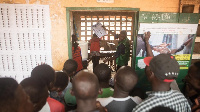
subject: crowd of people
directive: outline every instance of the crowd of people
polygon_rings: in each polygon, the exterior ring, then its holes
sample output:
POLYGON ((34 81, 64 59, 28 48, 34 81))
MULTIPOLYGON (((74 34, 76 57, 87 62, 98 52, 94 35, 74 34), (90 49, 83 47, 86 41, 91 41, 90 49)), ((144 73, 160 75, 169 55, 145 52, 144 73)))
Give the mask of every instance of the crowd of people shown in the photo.
MULTIPOLYGON (((69 59, 64 63, 63 70, 57 72, 50 66, 46 64, 42 64, 35 67, 32 71, 30 77, 25 79, 18 84, 17 81, 11 78, 0 78, 0 112, 64 112, 68 111, 73 112, 192 112, 200 112, 200 60, 190 66, 188 73, 184 80, 186 85, 184 94, 171 88, 171 84, 179 75, 179 69, 180 67, 174 56, 170 54, 162 54, 155 56, 153 56, 152 50, 149 44, 150 33, 145 33, 145 37, 144 40, 147 51, 147 57, 143 59, 146 65, 145 70, 146 77, 151 84, 152 91, 147 92, 147 97, 144 98, 137 94, 132 94, 139 79, 134 69, 125 63, 120 62, 120 59, 127 61, 126 56, 126 50, 124 49, 122 54, 113 56, 115 59, 119 58, 118 69, 114 77, 114 87, 110 87, 109 81, 111 77, 111 70, 108 65, 101 63, 94 66, 93 73, 85 69, 78 69, 82 68, 74 59, 69 59)), ((122 44, 118 49, 118 51, 122 47, 126 47, 126 41, 124 37, 124 32, 121 32, 122 44)), ((76 52, 77 46, 72 49, 76 52)))

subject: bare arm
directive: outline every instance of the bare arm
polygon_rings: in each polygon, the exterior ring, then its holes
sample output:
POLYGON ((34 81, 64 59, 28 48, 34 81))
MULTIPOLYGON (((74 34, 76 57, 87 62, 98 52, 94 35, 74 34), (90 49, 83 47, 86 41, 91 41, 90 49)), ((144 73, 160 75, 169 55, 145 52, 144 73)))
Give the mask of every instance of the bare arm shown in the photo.
POLYGON ((153 57, 153 53, 149 43, 149 39, 151 35, 150 36, 150 32, 145 32, 145 36, 144 39, 146 47, 147 55, 147 57, 153 57))
POLYGON ((105 28, 105 26, 102 26, 106 32, 107 30, 109 35, 110 34, 114 36, 117 34, 105 28))
POLYGON ((184 49, 184 47, 188 45, 193 39, 194 38, 191 38, 189 39, 185 42, 183 44, 180 48, 172 50, 174 51, 170 53, 173 54, 174 54, 184 49))

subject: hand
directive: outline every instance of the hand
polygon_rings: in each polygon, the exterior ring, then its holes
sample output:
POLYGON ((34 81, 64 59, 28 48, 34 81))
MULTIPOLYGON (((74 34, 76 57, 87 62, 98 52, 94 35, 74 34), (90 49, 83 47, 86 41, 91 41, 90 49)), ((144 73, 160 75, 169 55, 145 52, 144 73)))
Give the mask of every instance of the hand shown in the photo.
POLYGON ((107 109, 101 105, 99 101, 96 101, 96 105, 97 109, 101 112, 107 112, 107 109))
POLYGON ((166 47, 162 48, 161 47, 160 53, 163 54, 169 54, 171 51, 166 47))
POLYGON ((170 43, 166 44, 165 42, 161 44, 160 43, 159 47, 166 47, 170 45, 172 44, 170 43))
POLYGON ((200 96, 198 97, 194 100, 195 101, 195 105, 194 106, 192 106, 192 111, 196 110, 195 112, 199 112, 200 104, 199 104, 200 103, 200 96), (196 109, 197 109, 197 110, 196 109))
POLYGON ((158 52, 162 54, 167 54, 172 52, 166 47, 153 47, 153 50, 158 52))
POLYGON ((148 31, 149 32, 145 32, 144 41, 147 42, 148 42, 151 35, 152 34, 148 31))
POLYGON ((102 26, 105 31, 108 31, 103 24, 102 26))

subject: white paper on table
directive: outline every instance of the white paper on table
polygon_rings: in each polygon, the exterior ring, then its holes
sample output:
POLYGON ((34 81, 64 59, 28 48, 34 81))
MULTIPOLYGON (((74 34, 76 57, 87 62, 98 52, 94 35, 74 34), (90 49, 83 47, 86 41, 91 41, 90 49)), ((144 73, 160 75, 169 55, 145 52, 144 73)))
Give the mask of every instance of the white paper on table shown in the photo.
POLYGON ((107 35, 107 34, 103 27, 102 28, 103 25, 99 22, 96 23, 96 24, 92 26, 92 28, 95 33, 99 38, 105 35, 107 35))

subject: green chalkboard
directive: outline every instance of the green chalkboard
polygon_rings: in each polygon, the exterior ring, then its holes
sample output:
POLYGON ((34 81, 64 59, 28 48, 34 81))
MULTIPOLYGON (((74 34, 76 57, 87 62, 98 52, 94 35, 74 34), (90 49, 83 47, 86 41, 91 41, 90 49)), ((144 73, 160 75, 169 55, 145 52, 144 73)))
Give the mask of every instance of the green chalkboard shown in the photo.
POLYGON ((199 14, 197 13, 180 13, 179 22, 179 23, 183 23, 194 24, 198 24, 199 20, 199 14))
POLYGON ((179 13, 175 13, 159 12, 139 12, 139 22, 142 23, 178 23, 179 13))

